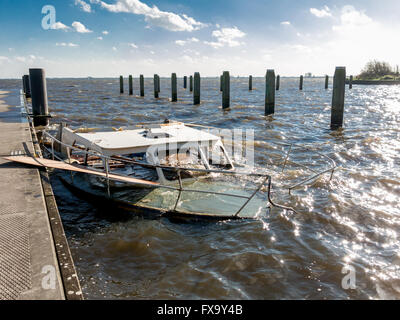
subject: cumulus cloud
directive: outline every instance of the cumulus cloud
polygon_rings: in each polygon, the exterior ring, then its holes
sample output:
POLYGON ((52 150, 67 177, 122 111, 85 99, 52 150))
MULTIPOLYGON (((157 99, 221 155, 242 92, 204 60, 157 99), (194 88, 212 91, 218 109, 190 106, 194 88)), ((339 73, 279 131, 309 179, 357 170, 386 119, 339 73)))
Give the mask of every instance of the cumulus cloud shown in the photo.
POLYGON ((79 47, 79 45, 72 43, 68 43, 63 42, 59 43, 56 43, 56 46, 65 47, 79 47))
POLYGON ((82 0, 75 0, 75 5, 80 6, 81 10, 85 12, 90 13, 92 12, 91 7, 91 5, 82 0))
POLYGON ((206 41, 204 43, 213 47, 214 48, 220 48, 226 46, 232 47, 236 47, 242 45, 243 43, 237 40, 246 36, 246 33, 243 32, 236 27, 232 28, 221 28, 223 29, 213 31, 212 36, 218 41, 214 41, 210 42, 206 41))
POLYGON ((291 22, 289 21, 285 21, 281 22, 281 25, 291 25, 291 22))
POLYGON ((103 40, 103 37, 99 36, 101 37, 97 37, 97 40, 103 40))
POLYGON ((353 27, 363 27, 373 24, 373 20, 363 12, 361 11, 356 10, 355 7, 351 6, 352 5, 347 5, 342 8, 340 20, 341 20, 341 25, 333 27, 333 30, 340 30, 344 28, 353 27))
POLYGON ((330 17, 332 16, 332 14, 329 7, 328 6, 324 6, 322 9, 310 8, 310 13, 319 18, 330 17))
POLYGON ((199 42, 199 39, 198 39, 194 37, 190 38, 186 39, 188 40, 177 40, 174 42, 178 45, 183 46, 189 43, 192 43, 199 42))
POLYGON ((60 22, 57 22, 53 24, 50 28, 50 29, 55 30, 61 30, 66 31, 70 29, 69 27, 64 24, 60 22))
POLYGON ((137 49, 139 47, 134 43, 130 43, 129 46, 134 49, 137 49))
POLYGON ((105 30, 105 31, 102 32, 103 35, 108 35, 109 33, 109 32, 105 30))
POLYGON ((146 4, 138 0, 117 0, 113 5, 100 0, 91 0, 91 3, 99 4, 101 7, 111 12, 118 13, 130 13, 144 16, 145 20, 148 24, 166 29, 172 31, 187 31, 189 32, 197 30, 205 26, 205 24, 197 21, 195 19, 184 14, 177 14, 172 12, 162 11, 156 6, 150 7, 146 4))
POLYGON ((81 23, 77 21, 76 21, 72 23, 72 27, 74 28, 76 32, 81 33, 91 33, 92 31, 88 29, 81 23))

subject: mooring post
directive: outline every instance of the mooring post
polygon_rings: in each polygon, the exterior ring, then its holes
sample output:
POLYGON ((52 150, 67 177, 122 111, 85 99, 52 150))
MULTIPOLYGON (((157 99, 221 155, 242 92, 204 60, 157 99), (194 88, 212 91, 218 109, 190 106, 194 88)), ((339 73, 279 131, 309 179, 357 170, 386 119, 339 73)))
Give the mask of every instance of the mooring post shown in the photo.
POLYGON ((156 73, 154 76, 154 98, 159 98, 159 85, 158 76, 156 73))
POLYGON ((45 69, 29 69, 29 75, 31 92, 32 100, 32 108, 34 119, 34 126, 47 126, 49 122, 48 117, 48 108, 47 87, 45 73, 45 69))
POLYGON ((172 90, 171 96, 171 100, 172 102, 176 102, 177 100, 177 78, 176 73, 172 73, 171 78, 171 92, 172 90))
POLYGON ((123 76, 120 76, 120 94, 123 94, 124 92, 124 87, 123 76))
POLYGON ((183 78, 184 84, 183 85, 184 89, 187 89, 187 76, 184 76, 184 80, 183 78))
POLYGON ((280 75, 277 75, 276 80, 276 90, 279 91, 280 89, 280 75))
POLYGON ((249 79, 249 91, 252 91, 253 89, 253 78, 250 74, 249 79))
POLYGON ((223 92, 223 75, 221 75, 220 78, 220 92, 223 92))
POLYGON ((352 89, 353 85, 353 75, 351 75, 349 81, 349 89, 352 89))
POLYGON ((336 67, 333 84, 333 95, 332 99, 331 120, 331 130, 335 130, 343 126, 344 107, 345 95, 346 71, 346 67, 336 67))
POLYGON ((26 94, 25 78, 25 77, 26 76, 22 76, 22 83, 23 89, 23 93, 26 94))
POLYGON ((300 76, 300 80, 299 89, 302 90, 303 90, 303 85, 304 79, 303 75, 300 76))
POLYGON ((329 85, 329 77, 327 74, 325 77, 325 89, 328 89, 329 85))
POLYGON ((30 98, 31 96, 30 82, 29 75, 24 75, 23 78, 24 87, 24 91, 26 96, 26 98, 30 98))
POLYGON ((227 109, 230 108, 230 76, 229 71, 224 71, 223 74, 221 84, 222 82, 222 107, 223 109, 227 109))
POLYGON ((142 75, 140 75, 140 96, 143 97, 145 96, 144 91, 144 76, 142 75))
POLYGON ((200 100, 201 82, 200 74, 199 72, 195 72, 194 77, 194 105, 198 105, 200 104, 200 100))
POLYGON ((190 76, 190 92, 193 92, 193 76, 190 76))
POLYGON ((275 80, 275 74, 274 70, 270 69, 268 71, 267 69, 266 80, 266 85, 265 106, 265 115, 267 116, 275 113, 275 85, 276 84, 275 80))
POLYGON ((133 79, 132 75, 129 75, 129 95, 133 95, 133 79))

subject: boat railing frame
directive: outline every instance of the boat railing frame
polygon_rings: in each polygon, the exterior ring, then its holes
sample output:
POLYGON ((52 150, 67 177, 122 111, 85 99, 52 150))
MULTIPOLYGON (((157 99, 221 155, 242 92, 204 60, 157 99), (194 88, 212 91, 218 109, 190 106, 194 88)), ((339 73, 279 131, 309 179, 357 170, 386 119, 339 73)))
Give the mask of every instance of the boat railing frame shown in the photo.
POLYGON ((161 184, 155 185, 156 188, 162 188, 177 191, 179 192, 174 208, 174 212, 180 213, 177 209, 183 192, 188 192, 208 194, 245 199, 246 201, 232 217, 235 218, 240 218, 239 216, 245 208, 262 189, 265 185, 267 189, 268 202, 274 207, 299 213, 295 209, 275 203, 272 199, 271 195, 272 183, 272 178, 270 175, 264 174, 224 170, 188 168, 167 166, 152 164, 145 164, 135 161, 127 160, 101 154, 100 152, 94 153, 65 143, 59 140, 44 130, 43 131, 43 135, 51 139, 51 151, 43 145, 43 146, 51 155, 53 160, 56 158, 62 162, 66 162, 65 160, 55 154, 54 144, 57 143, 61 146, 64 146, 67 150, 69 164, 71 164, 70 157, 70 151, 75 150, 86 155, 90 155, 98 157, 105 161, 106 178, 107 184, 108 195, 111 196, 110 187, 110 182, 108 166, 110 161, 117 161, 122 163, 133 164, 146 167, 172 170, 176 170, 178 176, 179 188, 174 187, 161 184), (228 175, 238 175, 262 178, 262 182, 258 184, 256 189, 252 195, 248 197, 230 193, 223 193, 210 191, 190 189, 185 189, 183 186, 181 174, 182 171, 223 174, 228 175))

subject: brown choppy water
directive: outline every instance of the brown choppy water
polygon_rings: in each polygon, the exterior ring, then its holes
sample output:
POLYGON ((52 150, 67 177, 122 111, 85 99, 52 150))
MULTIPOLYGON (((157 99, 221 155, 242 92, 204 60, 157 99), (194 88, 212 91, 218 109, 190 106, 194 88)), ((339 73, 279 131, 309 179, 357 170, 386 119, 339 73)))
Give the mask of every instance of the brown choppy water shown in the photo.
MULTIPOLYGON (((232 109, 227 112, 222 111, 218 79, 202 79, 202 106, 193 106, 188 92, 180 89, 178 96, 181 100, 175 104, 169 102, 169 79, 162 79, 161 99, 156 101, 152 97, 152 80, 146 80, 146 95, 144 99, 119 94, 119 81, 115 79, 67 80, 48 80, 50 107, 56 121, 67 120, 72 127, 119 127, 141 122, 159 121, 167 118, 224 128, 255 128, 256 150, 256 167, 268 170, 268 150, 265 142, 292 142, 311 145, 336 161, 340 168, 331 182, 326 176, 290 195, 286 193, 273 195, 281 202, 300 209, 301 215, 277 209, 253 221, 188 224, 177 224, 167 219, 153 220, 116 215, 112 212, 104 212, 70 194, 55 177, 52 181, 84 293, 86 299, 182 299, 400 299, 400 126, 400 86, 356 86, 346 93, 345 130, 337 132, 329 131, 331 90, 323 90, 323 79, 305 79, 305 91, 299 92, 297 79, 281 79, 281 89, 277 94, 276 114, 271 118, 263 117, 264 85, 263 79, 254 79, 254 92, 247 91, 247 79, 232 79, 232 109), (342 289, 342 267, 352 265, 356 271, 356 290, 342 289)), ((0 85, 3 89, 15 88, 20 82, 1 80, 0 85)), ((139 91, 135 82, 135 95, 139 91)))

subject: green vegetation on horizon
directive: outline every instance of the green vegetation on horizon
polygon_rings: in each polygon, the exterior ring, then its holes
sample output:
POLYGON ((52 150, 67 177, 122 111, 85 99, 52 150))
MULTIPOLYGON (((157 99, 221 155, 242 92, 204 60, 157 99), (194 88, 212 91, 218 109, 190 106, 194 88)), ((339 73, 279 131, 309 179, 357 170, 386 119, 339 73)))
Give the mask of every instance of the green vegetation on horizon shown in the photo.
POLYGON ((360 74, 361 75, 356 76, 354 80, 360 80, 381 81, 389 81, 400 80, 399 67, 400 66, 396 66, 396 68, 392 68, 389 63, 375 60, 368 62, 365 67, 360 74))

